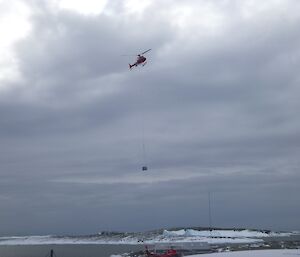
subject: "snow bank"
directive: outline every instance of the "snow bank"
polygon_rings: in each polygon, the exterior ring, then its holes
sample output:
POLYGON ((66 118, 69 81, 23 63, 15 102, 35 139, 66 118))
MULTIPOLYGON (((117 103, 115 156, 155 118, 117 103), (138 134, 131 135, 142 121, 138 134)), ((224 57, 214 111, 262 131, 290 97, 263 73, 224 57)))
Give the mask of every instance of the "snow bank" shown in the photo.
POLYGON ((240 251, 232 252, 216 253, 208 254, 194 255, 189 256, 191 257, 276 257, 299 256, 300 254, 300 250, 253 250, 249 251, 240 251))
POLYGON ((293 234, 291 233, 284 233, 270 232, 270 233, 258 231, 246 230, 211 230, 213 231, 205 230, 201 231, 190 229, 183 230, 184 230, 172 231, 164 230, 163 235, 167 237, 217 237, 238 238, 261 238, 266 237, 285 236, 289 236, 293 234))

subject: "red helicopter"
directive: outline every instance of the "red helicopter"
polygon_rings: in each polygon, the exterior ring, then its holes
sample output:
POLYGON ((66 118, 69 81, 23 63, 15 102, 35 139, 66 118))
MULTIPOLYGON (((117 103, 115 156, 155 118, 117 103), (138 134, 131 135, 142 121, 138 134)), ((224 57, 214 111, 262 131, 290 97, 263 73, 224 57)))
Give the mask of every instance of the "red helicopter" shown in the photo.
POLYGON ((135 67, 133 66, 137 67, 138 65, 142 65, 142 66, 146 65, 147 61, 146 63, 146 57, 145 57, 142 55, 150 51, 152 49, 149 49, 143 52, 144 53, 137 54, 137 59, 135 63, 133 64, 129 64, 129 68, 132 69, 132 67, 135 67))

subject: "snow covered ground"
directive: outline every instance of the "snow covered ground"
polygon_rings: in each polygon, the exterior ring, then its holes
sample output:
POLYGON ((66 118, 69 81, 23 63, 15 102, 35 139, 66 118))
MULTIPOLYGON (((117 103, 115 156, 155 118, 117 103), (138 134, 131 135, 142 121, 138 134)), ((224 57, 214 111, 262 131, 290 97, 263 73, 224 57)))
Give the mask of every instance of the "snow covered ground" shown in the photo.
POLYGON ((260 250, 242 251, 230 252, 214 253, 208 254, 192 255, 189 257, 286 257, 291 256, 289 257, 296 256, 300 256, 300 250, 290 250, 286 249, 282 250, 281 249, 279 250, 260 250))
POLYGON ((175 230, 171 231, 165 230, 163 232, 157 233, 127 233, 103 234, 88 236, 68 236, 64 237, 54 236, 38 236, 16 237, 0 237, 0 245, 35 245, 58 244, 144 244, 186 242, 206 242, 210 244, 220 244, 243 243, 256 243, 263 242, 263 239, 269 237, 289 237, 300 232, 270 232, 255 230, 211 230, 213 231, 206 230, 182 229, 180 230, 175 230))
POLYGON ((219 237, 240 238, 258 238, 267 237, 284 236, 288 236, 292 235, 292 232, 270 232, 251 230, 211 230, 213 231, 206 230, 202 230, 200 231, 192 229, 181 229, 183 230, 172 231, 164 230, 163 234, 166 236, 173 237, 178 237, 182 236, 187 237, 219 237))

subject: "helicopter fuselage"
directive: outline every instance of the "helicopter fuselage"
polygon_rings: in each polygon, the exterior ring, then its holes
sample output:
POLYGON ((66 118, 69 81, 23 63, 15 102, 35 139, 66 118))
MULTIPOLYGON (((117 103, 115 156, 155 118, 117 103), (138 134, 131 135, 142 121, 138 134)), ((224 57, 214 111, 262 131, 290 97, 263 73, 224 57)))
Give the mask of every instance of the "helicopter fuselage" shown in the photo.
POLYGON ((140 55, 139 55, 136 62, 138 64, 140 64, 146 61, 146 58, 144 56, 140 55))
POLYGON ((143 55, 138 55, 137 60, 134 64, 130 65, 132 64, 129 64, 130 70, 133 66, 137 66, 136 67, 141 64, 143 64, 143 67, 146 63, 145 60, 146 62, 146 57, 142 56, 143 55))

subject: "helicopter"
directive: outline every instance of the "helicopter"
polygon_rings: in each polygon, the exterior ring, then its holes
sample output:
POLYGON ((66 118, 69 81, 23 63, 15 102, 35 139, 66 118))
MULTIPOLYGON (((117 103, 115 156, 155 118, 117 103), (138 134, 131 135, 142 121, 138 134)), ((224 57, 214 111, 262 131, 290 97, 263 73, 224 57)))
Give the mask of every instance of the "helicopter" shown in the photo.
POLYGON ((137 67, 138 65, 142 65, 142 66, 146 65, 147 61, 146 63, 146 57, 145 57, 142 55, 150 51, 152 49, 149 49, 139 54, 137 54, 137 59, 135 63, 133 64, 129 64, 129 69, 131 70, 134 66, 137 67))

